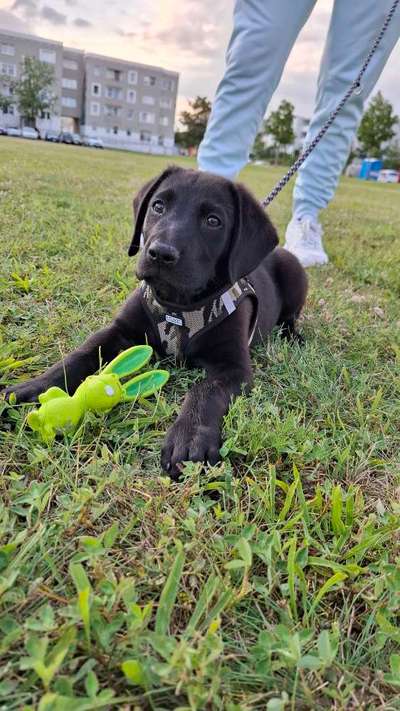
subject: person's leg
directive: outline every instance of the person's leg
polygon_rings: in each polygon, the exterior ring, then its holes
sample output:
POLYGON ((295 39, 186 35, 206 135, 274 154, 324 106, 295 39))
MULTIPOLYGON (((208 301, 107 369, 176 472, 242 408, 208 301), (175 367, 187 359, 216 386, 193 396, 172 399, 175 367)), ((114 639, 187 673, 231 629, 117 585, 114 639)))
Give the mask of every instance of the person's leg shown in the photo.
MULTIPOLYGON (((321 141, 300 169, 294 188, 293 219, 288 228, 287 239, 297 231, 300 242, 302 232, 311 237, 309 241, 312 248, 313 236, 307 228, 303 231, 300 222, 316 223, 319 210, 327 206, 334 194, 340 176, 346 161, 359 123, 361 119, 365 102, 379 77, 400 35, 400 5, 392 18, 390 24, 363 77, 361 94, 351 96, 321 141)), ((309 142, 318 132, 358 74, 394 0, 364 0, 360 3, 347 0, 335 0, 328 36, 321 65, 315 109, 305 141, 309 142)))
POLYGON ((233 179, 248 160, 249 153, 271 97, 278 84, 288 56, 298 34, 317 0, 236 0, 234 12, 234 27, 226 55, 226 71, 217 91, 205 136, 199 148, 198 157, 199 168, 233 179))

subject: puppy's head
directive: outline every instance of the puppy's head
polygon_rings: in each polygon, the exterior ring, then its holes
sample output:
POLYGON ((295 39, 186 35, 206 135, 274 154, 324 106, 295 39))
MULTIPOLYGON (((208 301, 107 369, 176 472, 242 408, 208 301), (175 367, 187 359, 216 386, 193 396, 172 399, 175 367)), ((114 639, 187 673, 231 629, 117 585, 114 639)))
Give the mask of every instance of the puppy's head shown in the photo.
POLYGON ((137 267, 138 277, 147 281, 162 300, 178 303, 190 303, 203 298, 216 289, 235 282, 239 278, 250 273, 278 243, 276 232, 263 210, 255 199, 243 186, 209 173, 170 167, 142 188, 134 200, 135 225, 129 255, 135 255, 139 249, 142 234, 143 244, 137 267))

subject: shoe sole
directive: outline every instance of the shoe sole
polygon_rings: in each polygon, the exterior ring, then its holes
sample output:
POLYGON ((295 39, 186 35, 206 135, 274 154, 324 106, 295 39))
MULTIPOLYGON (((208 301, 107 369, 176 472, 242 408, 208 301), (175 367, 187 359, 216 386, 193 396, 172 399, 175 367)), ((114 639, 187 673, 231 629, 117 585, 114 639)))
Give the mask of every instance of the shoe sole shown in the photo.
POLYGON ((297 258, 304 268, 315 266, 323 266, 329 263, 329 259, 327 255, 325 257, 314 259, 308 259, 301 256, 293 250, 285 243, 283 247, 297 258))

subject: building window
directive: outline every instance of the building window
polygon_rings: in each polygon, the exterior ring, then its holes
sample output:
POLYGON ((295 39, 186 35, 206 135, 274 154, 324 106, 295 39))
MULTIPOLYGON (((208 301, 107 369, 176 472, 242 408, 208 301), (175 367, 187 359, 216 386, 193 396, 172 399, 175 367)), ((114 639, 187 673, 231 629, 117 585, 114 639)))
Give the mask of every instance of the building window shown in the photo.
POLYGON ((91 102, 90 107, 90 111, 91 115, 100 115, 100 104, 97 102, 91 102))
POLYGON ((63 62, 63 67, 66 69, 76 71, 78 70, 78 65, 77 61, 69 59, 64 59, 63 62))
POLYGON ((54 50, 44 49, 40 48, 39 53, 39 58, 41 62, 49 63, 51 64, 55 64, 56 62, 56 53, 54 50))
POLYGON ((148 105, 153 105, 155 104, 155 100, 154 97, 146 95, 142 97, 142 103, 148 105))
POLYGON ((172 99, 170 98, 161 98, 160 101, 160 108, 168 109, 172 108, 172 99))
POLYGON ((158 145, 160 146, 164 146, 164 136, 158 136, 158 145))
POLYGON ((143 111, 139 113, 139 120, 140 122, 145 123, 154 124, 155 119, 155 115, 154 113, 144 112, 143 111))
POLYGON ((0 74, 3 74, 7 76, 15 77, 16 75, 16 66, 15 64, 1 63, 0 66, 0 74))
POLYGON ((131 84, 137 84, 137 81, 138 75, 136 70, 128 70, 128 83, 131 84))
POLYGON ((107 116, 110 116, 117 117, 121 116, 122 111, 122 107, 119 106, 107 105, 104 107, 104 111, 107 116))
POLYGON ((113 129, 113 134, 116 135, 118 134, 118 126, 114 126, 113 129))
POLYGON ((63 96, 61 98, 61 105, 65 107, 72 108, 76 108, 77 104, 76 98, 63 96))
POLYGON ((151 133, 147 131, 142 131, 140 134, 140 140, 141 142, 150 143, 151 141, 151 133))
POLYGON ((72 89, 77 89, 77 81, 76 79, 64 78, 66 77, 62 78, 62 86, 63 88, 72 89))
POLYGON ((131 120, 134 118, 134 111, 130 109, 127 112, 127 117, 130 121, 131 120))
POLYGON ((129 129, 127 129, 126 133, 128 134, 126 135, 130 137, 131 135, 131 130, 129 129))
POLYGON ((15 114, 14 107, 13 105, 3 106, 2 113, 4 114, 13 115, 15 114))
POLYGON ((160 118, 160 125, 164 126, 168 126, 169 125, 169 121, 168 117, 164 116, 163 116, 161 117, 160 118))
POLYGON ((16 55, 15 54, 15 47, 12 45, 4 43, 3 42, 0 46, 0 50, 1 54, 12 56, 16 55))
POLYGON ((92 83, 92 95, 95 96, 101 96, 101 85, 97 83, 92 83))
POLYGON ((93 69, 93 72, 94 76, 101 76, 102 73, 101 68, 100 66, 96 65, 95 65, 93 69))
POLYGON ((42 119, 50 120, 50 112, 46 111, 41 111, 40 116, 41 120, 42 119))
POLYGON ((135 103, 136 101, 136 91, 134 90, 128 90, 127 93, 127 102, 130 103, 135 103))
POLYGON ((174 83, 172 79, 168 79, 164 78, 161 81, 161 85, 162 89, 166 90, 171 91, 174 89, 174 83))
POLYGON ((156 82, 156 77, 153 75, 145 75, 143 79, 143 82, 145 86, 155 86, 156 82))
POLYGON ((115 99, 118 100, 122 100, 122 96, 123 94, 122 89, 118 87, 108 86, 106 88, 106 94, 107 98, 115 99))
POLYGON ((107 79, 111 79, 118 82, 122 80, 122 71, 113 69, 107 69, 106 75, 107 79))

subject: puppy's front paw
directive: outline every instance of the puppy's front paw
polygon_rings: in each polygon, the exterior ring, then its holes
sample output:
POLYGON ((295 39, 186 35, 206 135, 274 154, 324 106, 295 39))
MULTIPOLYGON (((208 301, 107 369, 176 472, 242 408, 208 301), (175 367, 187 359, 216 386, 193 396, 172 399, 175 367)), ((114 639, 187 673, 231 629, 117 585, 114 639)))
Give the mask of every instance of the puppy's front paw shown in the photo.
POLYGON ((37 378, 8 387, 0 392, 0 397, 11 403, 15 402, 19 404, 20 403, 37 402, 38 396, 46 390, 47 386, 44 382, 37 378))
POLYGON ((182 418, 177 420, 168 431, 166 437, 162 450, 161 459, 161 463, 164 470, 168 473, 171 478, 178 479, 181 472, 183 462, 187 461, 208 463, 214 465, 219 461, 220 457, 219 451, 221 442, 219 430, 209 426, 199 424, 195 425, 182 418))

